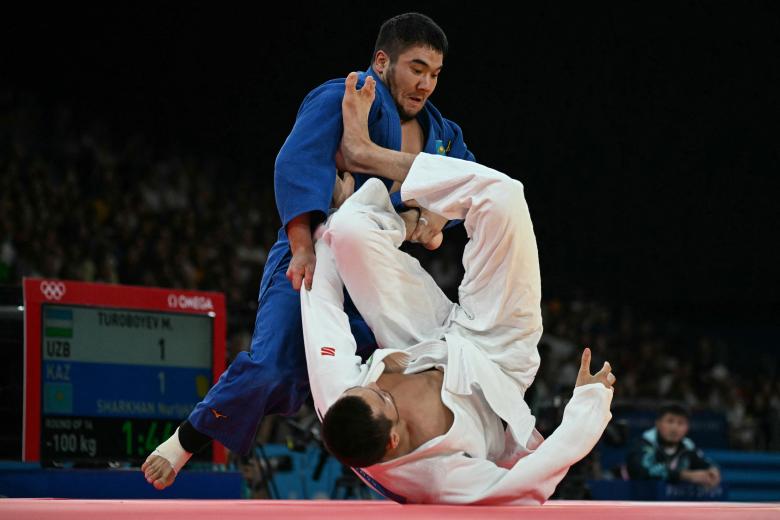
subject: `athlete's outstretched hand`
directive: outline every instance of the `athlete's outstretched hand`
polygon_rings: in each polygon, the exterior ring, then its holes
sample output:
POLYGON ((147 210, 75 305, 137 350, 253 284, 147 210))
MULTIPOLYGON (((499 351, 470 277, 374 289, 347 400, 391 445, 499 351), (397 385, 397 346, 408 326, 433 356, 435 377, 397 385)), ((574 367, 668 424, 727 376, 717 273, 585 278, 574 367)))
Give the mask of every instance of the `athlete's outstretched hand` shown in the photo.
POLYGON ((583 385, 601 382, 606 388, 612 388, 616 380, 614 374, 612 374, 609 362, 605 362, 601 370, 592 376, 590 370, 591 354, 591 350, 586 347, 583 352, 581 360, 581 365, 577 377, 575 387, 583 386, 583 385))

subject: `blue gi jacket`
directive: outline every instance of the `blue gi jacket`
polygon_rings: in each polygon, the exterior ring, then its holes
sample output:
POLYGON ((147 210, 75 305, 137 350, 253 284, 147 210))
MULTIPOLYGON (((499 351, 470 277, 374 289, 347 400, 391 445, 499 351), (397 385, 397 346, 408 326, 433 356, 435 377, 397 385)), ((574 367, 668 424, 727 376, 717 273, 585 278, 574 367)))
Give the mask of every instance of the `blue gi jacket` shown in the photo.
MULTIPOLYGON (((329 210, 336 173, 335 157, 343 132, 343 125, 341 107, 345 85, 344 77, 326 82, 309 93, 300 107, 292 130, 282 147, 275 162, 275 192, 277 207, 282 222, 277 241, 269 253, 265 273, 273 272, 289 262, 290 252, 285 227, 293 218, 307 212, 313 212, 312 222, 323 221, 329 210)), ((376 81, 376 98, 370 110, 368 123, 371 140, 386 149, 401 150, 401 123, 395 103, 387 87, 371 67, 359 76, 357 87, 361 89, 367 75, 373 76, 376 81)), ((449 156, 474 161, 474 156, 465 145, 460 126, 444 118, 431 102, 427 101, 418 117, 426 136, 424 153, 444 153, 449 156)), ((355 172, 356 190, 372 176, 355 172)), ((391 197, 396 208, 403 209, 399 191, 391 197)), ((270 276, 265 276, 260 291, 261 296, 270 281, 270 276)), ((393 181, 381 179, 390 190, 393 181)))

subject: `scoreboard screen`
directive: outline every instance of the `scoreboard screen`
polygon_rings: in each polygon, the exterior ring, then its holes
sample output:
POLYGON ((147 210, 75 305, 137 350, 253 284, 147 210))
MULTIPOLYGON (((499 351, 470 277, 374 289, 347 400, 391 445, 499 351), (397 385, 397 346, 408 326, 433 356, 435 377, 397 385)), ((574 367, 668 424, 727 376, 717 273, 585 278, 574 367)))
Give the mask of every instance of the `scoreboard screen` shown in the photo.
MULTIPOLYGON (((25 280, 26 361, 24 459, 28 460, 55 461, 142 461, 157 445, 168 437, 203 397, 224 368, 224 299, 221 294, 34 279, 25 280), (63 291, 51 290, 53 283, 63 291)), ((223 450, 205 451, 196 458, 219 461, 223 459, 223 450)))

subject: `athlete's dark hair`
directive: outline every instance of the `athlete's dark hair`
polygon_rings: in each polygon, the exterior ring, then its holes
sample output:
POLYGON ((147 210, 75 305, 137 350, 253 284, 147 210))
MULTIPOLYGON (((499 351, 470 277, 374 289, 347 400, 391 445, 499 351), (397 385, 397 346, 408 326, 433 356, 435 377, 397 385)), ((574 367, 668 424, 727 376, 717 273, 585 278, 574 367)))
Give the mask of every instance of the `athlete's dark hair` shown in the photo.
POLYGON ((681 404, 674 402, 664 404, 660 407, 657 414, 657 418, 659 419, 668 414, 684 417, 687 419, 690 419, 690 412, 688 408, 681 404))
POLYGON ((322 422, 322 437, 326 447, 342 464, 354 467, 364 467, 372 465, 380 461, 385 453, 386 446, 389 440, 392 423, 386 416, 374 416, 371 408, 366 401, 356 395, 350 395, 338 399, 327 411, 322 422))
POLYGON ((377 38, 372 58, 376 55, 377 51, 382 50, 389 55, 391 62, 395 61, 399 55, 410 47, 417 45, 426 46, 446 56, 448 51, 448 41, 444 32, 432 19, 425 15, 413 12, 398 15, 384 22, 381 27, 377 38))

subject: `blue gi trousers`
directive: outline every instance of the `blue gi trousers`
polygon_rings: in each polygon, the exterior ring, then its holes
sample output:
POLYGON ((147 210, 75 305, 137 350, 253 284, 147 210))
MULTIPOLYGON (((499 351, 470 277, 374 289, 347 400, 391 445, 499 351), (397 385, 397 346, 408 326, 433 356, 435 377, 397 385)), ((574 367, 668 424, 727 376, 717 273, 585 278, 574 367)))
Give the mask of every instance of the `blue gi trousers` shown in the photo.
MULTIPOLYGON (((196 430, 217 440, 234 452, 246 455, 252 448, 259 422, 266 414, 295 414, 310 394, 301 322, 300 293, 294 290, 286 275, 291 257, 287 240, 280 240, 273 247, 264 271, 250 352, 241 352, 206 395, 203 401, 197 404, 188 419, 196 430)), ((345 305, 360 356, 368 357, 376 347, 374 336, 349 299, 345 305)))

